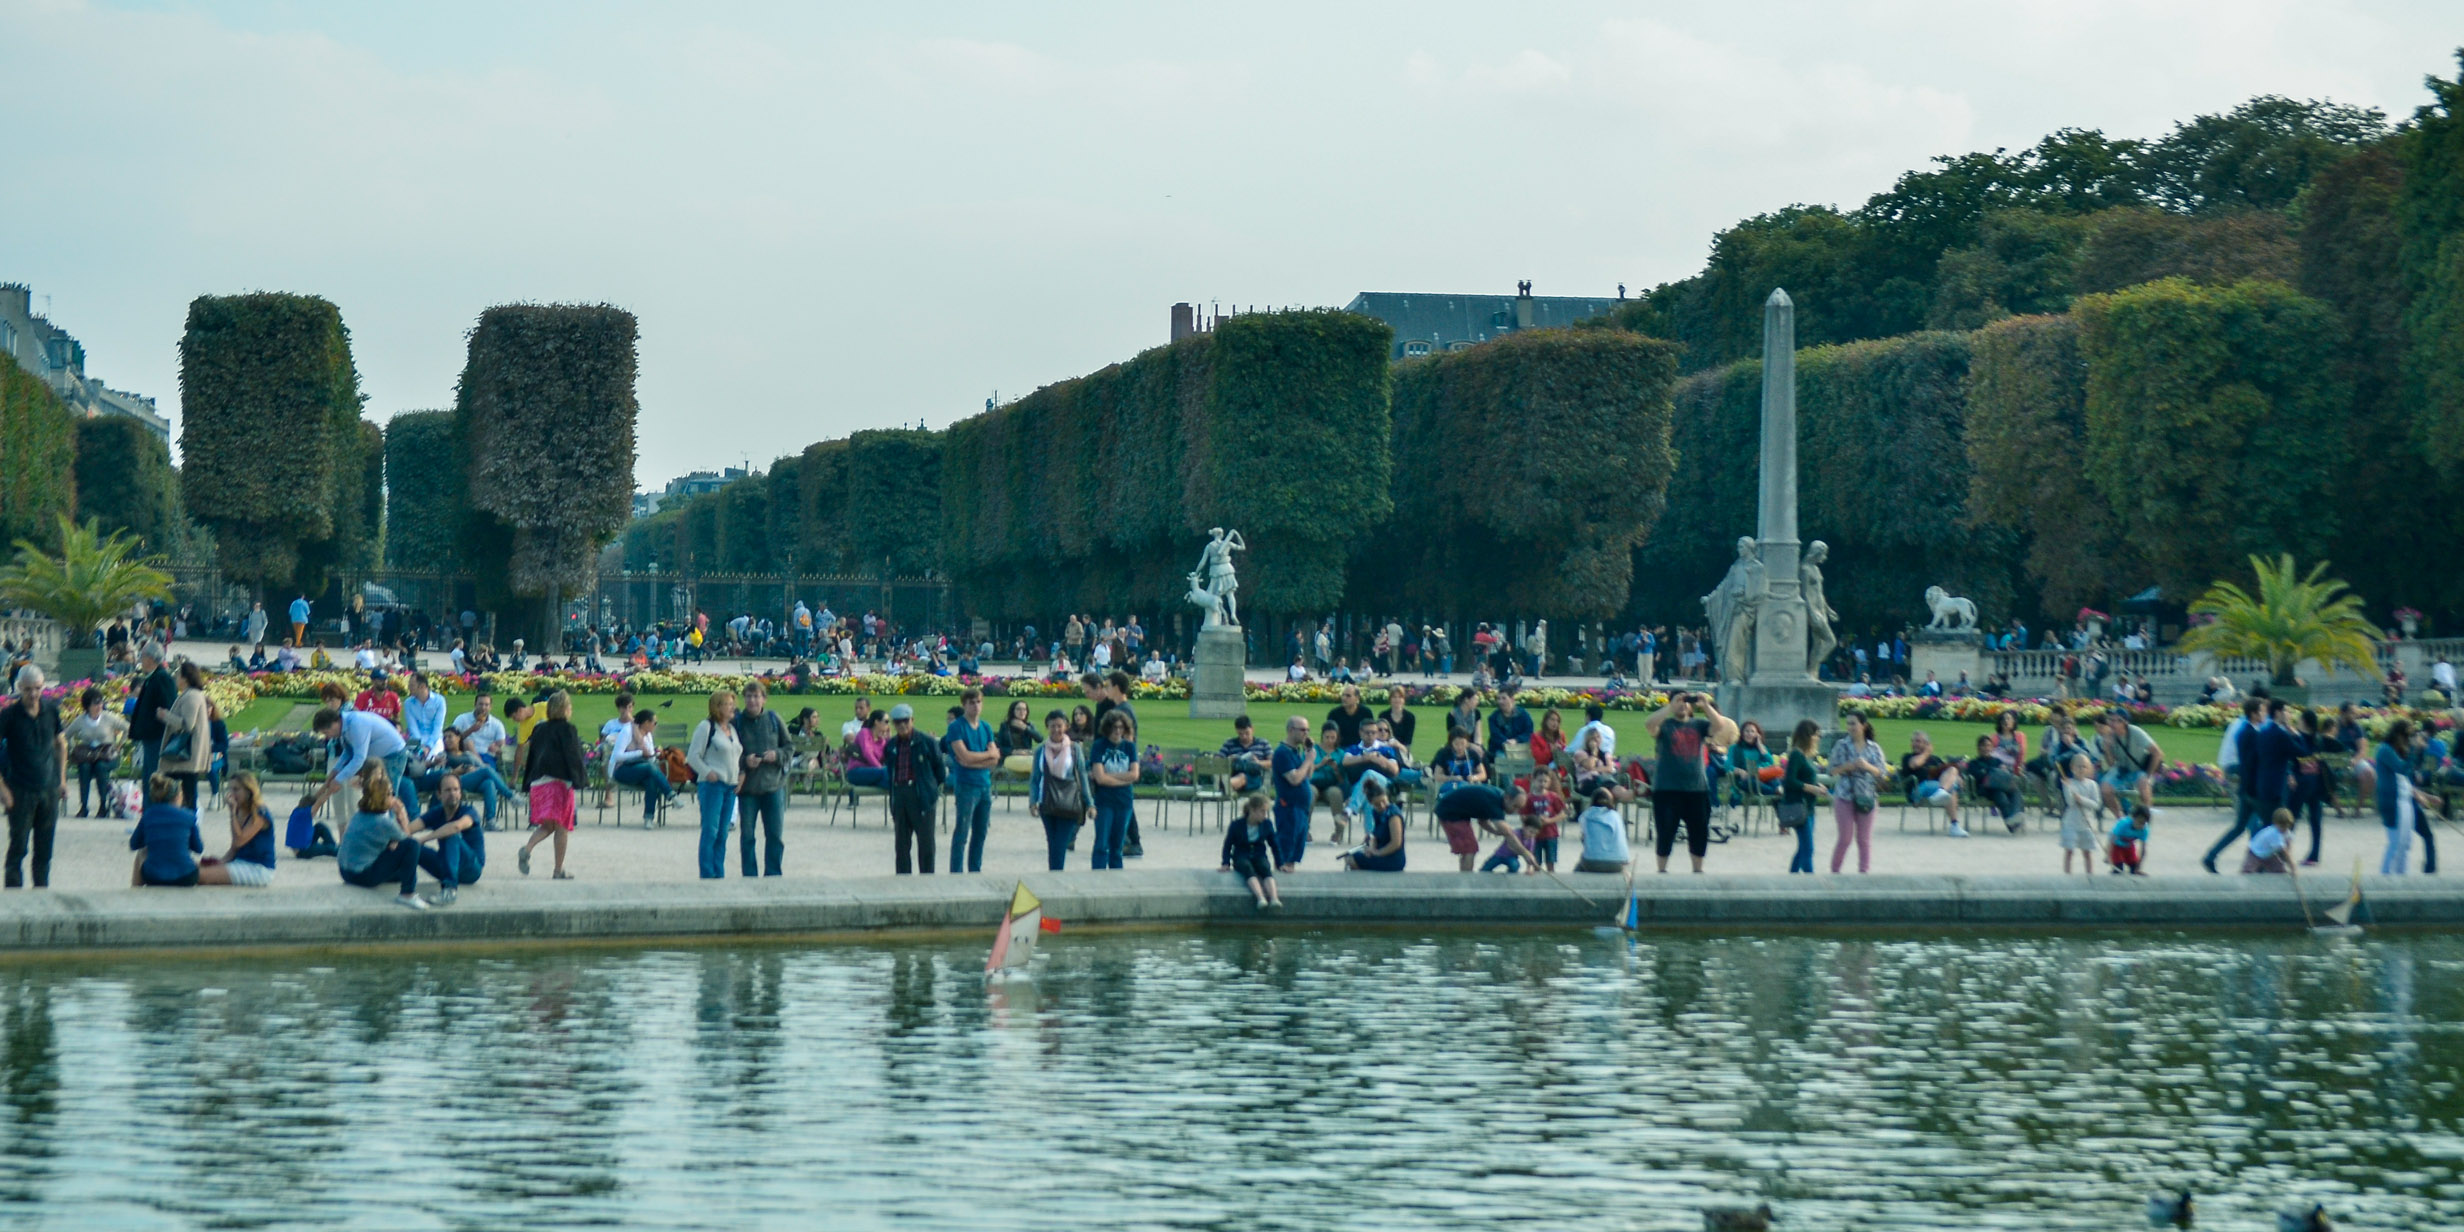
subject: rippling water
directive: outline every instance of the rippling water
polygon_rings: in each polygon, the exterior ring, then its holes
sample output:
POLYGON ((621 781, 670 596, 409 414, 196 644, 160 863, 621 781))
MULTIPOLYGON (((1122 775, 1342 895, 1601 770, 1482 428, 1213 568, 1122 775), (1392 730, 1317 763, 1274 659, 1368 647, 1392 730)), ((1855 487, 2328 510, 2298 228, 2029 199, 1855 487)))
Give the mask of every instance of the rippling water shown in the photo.
POLYGON ((2464 1227, 2457 1083, 2464 1066, 2464 942, 2439 938, 2014 937, 1905 939, 1786 935, 1636 943, 1587 933, 1061 935, 1031 980, 986 987, 979 944, 246 958, 0 966, 0 1225, 13 1227, 970 1228, 1699 1228, 1701 1206, 1769 1198, 1788 1228, 2129 1228, 2150 1188, 2185 1182, 2207 1195, 2205 1227, 2272 1228, 2272 1209, 2315 1196, 2351 1228, 2464 1227))

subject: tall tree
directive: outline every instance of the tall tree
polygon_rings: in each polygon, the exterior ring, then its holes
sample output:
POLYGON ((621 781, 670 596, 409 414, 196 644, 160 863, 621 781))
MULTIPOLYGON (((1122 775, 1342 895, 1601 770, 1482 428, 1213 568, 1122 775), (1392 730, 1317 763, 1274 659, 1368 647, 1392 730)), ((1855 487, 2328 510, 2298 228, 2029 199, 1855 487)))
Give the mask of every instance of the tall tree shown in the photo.
POLYGON ((181 517, 176 479, 165 442, 144 424, 127 416, 105 415, 82 418, 76 424, 76 480, 79 520, 98 521, 104 534, 123 531, 135 538, 147 555, 169 555, 174 549, 181 517))
MULTIPOLYGON (((2434 101, 2417 109, 2402 138, 2403 182, 2398 204, 2404 278, 2411 297, 2405 315, 2408 343, 2404 374, 2418 438, 2435 464, 2451 475, 2464 475, 2464 113, 2464 72, 2455 81, 2433 76, 2426 81, 2434 101)), ((2459 68, 2464 68, 2464 51, 2458 51, 2459 68)))
POLYGON ((70 413, 40 379, 20 367, 10 355, 0 350, 0 547, 24 538, 47 547, 56 545, 60 518, 73 510, 77 499, 74 481, 75 430, 70 413))
POLYGON ((361 548, 349 537, 365 503, 361 402, 349 338, 338 308, 322 298, 278 292, 201 297, 191 303, 181 344, 183 500, 190 515, 213 531, 224 573, 263 586, 323 591, 325 566, 350 560, 361 548))
POLYGON ((2272 94, 2251 99, 2225 114, 2200 116, 2177 125, 2172 133, 2149 147, 2144 157, 2154 198, 2171 209, 2190 212, 2248 209, 2279 210, 2291 205, 2311 178, 2358 150, 2384 138, 2389 131, 2384 112, 2316 100, 2299 101, 2272 94))
POLYGON ((472 562, 502 560, 502 571, 479 569, 488 596, 516 613, 515 626, 530 628, 545 645, 556 631, 556 608, 561 597, 588 587, 594 579, 597 554, 622 528, 630 515, 638 408, 635 391, 637 323, 631 313, 606 305, 508 305, 487 309, 472 332, 455 405, 457 431, 464 442, 472 519, 464 544, 486 554, 472 562))
POLYGON ((451 410, 397 412, 385 425, 386 528, 384 561, 393 569, 451 574, 460 570, 458 538, 467 510, 465 465, 451 410))

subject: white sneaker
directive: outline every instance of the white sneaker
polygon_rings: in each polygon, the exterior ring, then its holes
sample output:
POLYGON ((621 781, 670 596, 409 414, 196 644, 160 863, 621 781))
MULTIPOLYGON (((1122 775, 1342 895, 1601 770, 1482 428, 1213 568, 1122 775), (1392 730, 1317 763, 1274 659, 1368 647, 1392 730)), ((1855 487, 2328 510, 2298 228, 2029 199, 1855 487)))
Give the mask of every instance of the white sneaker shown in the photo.
POLYGON ((452 906, 456 901, 458 896, 456 888, 446 887, 439 890, 433 897, 431 905, 438 907, 452 906))
POLYGON ((1953 823, 1948 829, 1948 837, 1965 838, 1970 836, 1968 831, 1961 824, 1953 823))
POLYGON ((424 911, 429 909, 429 903, 415 894, 400 894, 395 900, 397 905, 410 909, 424 911))

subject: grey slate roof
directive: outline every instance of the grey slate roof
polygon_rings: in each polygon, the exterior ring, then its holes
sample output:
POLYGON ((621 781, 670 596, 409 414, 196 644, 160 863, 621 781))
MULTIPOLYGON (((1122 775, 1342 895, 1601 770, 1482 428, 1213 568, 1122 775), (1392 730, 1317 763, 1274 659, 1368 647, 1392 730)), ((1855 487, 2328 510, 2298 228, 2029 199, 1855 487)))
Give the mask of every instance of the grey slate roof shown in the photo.
MULTIPOLYGON (((1516 296, 1362 292, 1346 305, 1344 310, 1377 318, 1395 329, 1392 359, 1421 352, 1411 349, 1413 344, 1425 344, 1430 352, 1472 345, 1513 332, 1516 316, 1516 296)), ((1615 298, 1537 297, 1532 297, 1532 328, 1563 327, 1581 319, 1612 310, 1621 302, 1615 298)))

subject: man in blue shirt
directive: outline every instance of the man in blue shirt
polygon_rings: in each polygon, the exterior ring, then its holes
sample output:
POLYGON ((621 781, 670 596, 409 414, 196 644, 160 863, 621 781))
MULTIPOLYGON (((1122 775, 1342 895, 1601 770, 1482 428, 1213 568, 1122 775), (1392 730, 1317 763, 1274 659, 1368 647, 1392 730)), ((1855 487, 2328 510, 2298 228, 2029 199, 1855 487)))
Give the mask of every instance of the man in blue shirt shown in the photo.
POLYGON ((1307 847, 1313 789, 1310 780, 1317 764, 1317 750, 1310 737, 1307 719, 1294 715, 1287 719, 1284 741, 1273 751, 1269 767, 1275 790, 1274 816, 1277 830, 1279 872, 1294 872, 1307 847))
POLYGON ((433 756, 441 751, 447 709, 445 699, 431 689, 422 671, 412 671, 406 675, 410 695, 401 703, 401 718, 406 741, 410 747, 427 756, 433 756))
POLYGON ((463 801, 460 782, 448 775, 438 783, 434 804, 419 818, 419 825, 435 846, 421 849, 418 856, 419 867, 437 879, 441 890, 429 901, 438 907, 454 903, 459 885, 476 883, 483 872, 485 856, 483 831, 471 807, 463 801))
POLYGON ((307 627, 311 617, 310 601, 302 595, 295 598, 289 606, 288 613, 292 627, 292 641, 294 645, 305 649, 307 627))
POLYGON ((1502 690, 1498 697, 1498 708, 1487 717, 1488 736, 1487 750, 1492 761, 1509 742, 1528 746, 1534 733, 1533 721, 1529 713, 1519 706, 1515 694, 1510 690, 1502 690))
POLYGON ((2202 858, 2202 866, 2212 873, 2219 872, 2215 860, 2234 841, 2246 832, 2254 834, 2269 825, 2274 810, 2284 806, 2295 761, 2310 754, 2305 742, 2285 725, 2281 719, 2287 704, 2280 699, 2269 699, 2259 722, 2245 722, 2236 736, 2235 749, 2240 778, 2234 821, 2202 858))
POLYGON ((415 807, 416 793, 407 776, 407 745, 398 731, 380 715, 356 710, 344 712, 329 706, 316 711, 311 728, 320 739, 338 743, 328 781, 315 796, 311 807, 319 806, 354 780, 370 761, 383 763, 398 795, 408 807, 415 807))
POLYGON ((950 873, 981 872, 983 847, 988 833, 992 769, 1001 762, 991 726, 982 720, 982 690, 970 686, 961 692, 961 716, 951 722, 941 744, 950 761, 955 814, 950 851, 950 873))

